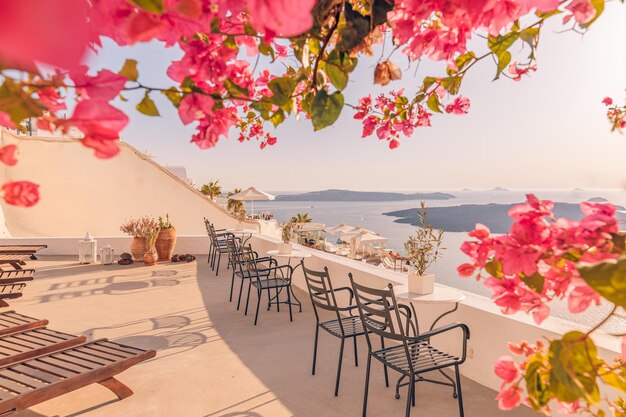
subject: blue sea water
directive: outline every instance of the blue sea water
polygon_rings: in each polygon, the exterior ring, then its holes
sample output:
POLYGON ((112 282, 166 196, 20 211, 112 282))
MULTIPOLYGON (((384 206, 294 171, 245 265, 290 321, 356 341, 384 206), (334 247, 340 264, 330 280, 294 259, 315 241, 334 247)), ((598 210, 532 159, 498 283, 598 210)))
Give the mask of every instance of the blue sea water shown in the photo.
MULTIPOLYGON (((407 224, 394 223, 395 218, 381 213, 420 207, 420 200, 410 201, 360 202, 315 202, 271 201, 254 203, 255 212, 264 211, 272 212, 279 222, 286 221, 297 213, 306 213, 315 221, 331 226, 343 223, 372 230, 389 239, 387 248, 403 252, 403 244, 407 237, 414 232, 415 227, 407 224)), ((449 200, 425 200, 427 207, 447 207, 468 204, 485 204, 494 203, 507 204, 524 202, 526 193, 532 193, 541 199, 549 199, 556 202, 577 203, 593 198, 602 198, 619 206, 626 206, 626 190, 618 189, 570 189, 516 190, 499 191, 479 191, 435 190, 452 194, 457 197, 449 200)), ((442 257, 432 269, 438 282, 488 297, 491 293, 482 284, 472 279, 460 278, 456 272, 456 267, 467 261, 466 257, 459 249, 462 242, 468 239, 467 233, 449 233, 444 233, 444 244, 445 250, 442 257)), ((590 309, 584 314, 573 318, 562 303, 554 303, 553 308, 553 315, 567 319, 574 319, 579 322, 592 323, 597 314, 602 313, 597 309, 590 309)), ((600 307, 601 311, 607 307, 600 307)))

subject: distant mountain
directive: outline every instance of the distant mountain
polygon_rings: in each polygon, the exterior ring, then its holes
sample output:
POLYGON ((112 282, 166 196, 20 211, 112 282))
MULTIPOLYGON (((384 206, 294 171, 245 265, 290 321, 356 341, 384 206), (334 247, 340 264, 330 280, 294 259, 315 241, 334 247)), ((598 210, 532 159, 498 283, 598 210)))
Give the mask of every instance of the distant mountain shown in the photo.
POLYGON ((464 188, 460 191, 465 192, 471 192, 474 191, 468 188, 464 188))
POLYGON ((496 187, 490 190, 488 191, 509 191, 508 189, 500 187, 496 187))
POLYGON ((277 201, 393 201, 416 200, 447 200, 457 197, 451 194, 437 192, 429 193, 414 193, 408 194, 388 192, 366 192, 345 190, 333 189, 289 195, 278 195, 276 198, 277 201))
POLYGON ((594 197, 587 200, 589 202, 600 202, 604 203, 609 201, 605 198, 601 197, 594 197))
MULTIPOLYGON (((509 210, 517 204, 493 204, 477 205, 472 204, 448 207, 431 207, 427 209, 428 222, 436 228, 451 232, 468 232, 474 229, 476 223, 482 223, 489 227, 493 233, 505 233, 509 231, 513 221, 507 214, 509 210)), ((575 220, 579 220, 583 217, 578 204, 556 202, 554 212, 555 217, 563 217, 575 220)), ((421 226, 418 215, 418 208, 409 209, 383 213, 383 215, 399 218, 393 222, 421 226)), ((626 214, 618 212, 617 217, 622 220, 626 219, 626 214)))

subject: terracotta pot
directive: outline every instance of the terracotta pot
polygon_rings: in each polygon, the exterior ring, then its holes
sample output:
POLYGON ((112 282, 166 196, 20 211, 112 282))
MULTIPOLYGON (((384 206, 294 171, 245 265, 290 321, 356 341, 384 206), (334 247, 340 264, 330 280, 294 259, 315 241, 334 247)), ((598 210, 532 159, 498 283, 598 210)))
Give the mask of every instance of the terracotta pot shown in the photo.
POLYGON ((146 249, 147 251, 144 239, 139 237, 133 237, 131 241, 130 247, 130 251, 135 261, 139 261, 143 260, 145 252, 146 254, 146 249))
POLYGON ((170 228, 168 229, 161 229, 158 235, 155 245, 158 256, 158 261, 170 261, 172 257, 177 239, 176 232, 176 228, 170 228))
POLYGON ((152 252, 146 252, 143 257, 143 258, 145 265, 151 266, 156 264, 158 260, 158 255, 156 251, 152 252))

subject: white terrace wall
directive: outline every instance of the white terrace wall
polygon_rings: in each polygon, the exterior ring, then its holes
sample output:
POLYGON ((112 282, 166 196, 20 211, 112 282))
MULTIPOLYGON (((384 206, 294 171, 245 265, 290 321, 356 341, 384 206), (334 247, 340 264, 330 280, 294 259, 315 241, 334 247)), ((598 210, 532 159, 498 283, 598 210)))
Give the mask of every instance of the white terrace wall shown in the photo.
MULTIPOLYGON (((2 203, 6 227, 12 237, 50 237, 81 236, 88 231, 97 236, 111 236, 120 235, 119 227, 127 218, 145 215, 159 216, 168 213, 172 222, 180 235, 198 235, 206 233, 202 219, 206 217, 220 227, 232 227, 238 222, 220 206, 128 144, 120 143, 121 153, 114 158, 102 160, 93 156, 93 151, 74 139, 17 136, 5 130, 0 130, 0 145, 14 143, 19 146, 18 164, 13 167, 0 166, 0 184, 6 180, 28 180, 40 184, 41 201, 32 208, 18 208, 2 203)), ((259 228, 256 224, 249 227, 259 228)))

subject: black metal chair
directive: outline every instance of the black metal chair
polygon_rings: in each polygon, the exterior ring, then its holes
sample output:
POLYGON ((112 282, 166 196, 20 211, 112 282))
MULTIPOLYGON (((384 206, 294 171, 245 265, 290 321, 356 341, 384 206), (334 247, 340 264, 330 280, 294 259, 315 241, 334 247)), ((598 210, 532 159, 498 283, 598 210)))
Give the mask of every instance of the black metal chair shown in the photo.
MULTIPOLYGON (((231 287, 230 292, 229 302, 232 302, 233 291, 234 287, 235 277, 239 277, 241 279, 237 307, 239 311, 241 300, 243 287, 246 280, 249 282, 252 278, 252 277, 246 266, 247 261, 242 255, 243 252, 248 251, 252 252, 252 258, 255 263, 267 263, 267 266, 277 266, 277 261, 269 257, 259 257, 257 252, 253 251, 251 246, 245 247, 237 238, 229 237, 227 239, 227 245, 229 252, 229 263, 232 267, 231 287)), ((268 277, 270 273, 269 271, 260 273, 264 277, 268 277)), ((248 291, 250 291, 250 286, 249 284, 248 291)))
POLYGON ((316 319, 316 324, 313 357, 312 375, 315 375, 319 332, 320 328, 335 337, 341 340, 335 388, 335 396, 338 396, 341 374, 344 346, 345 340, 352 338, 354 343, 355 366, 358 366, 358 359, 357 338, 366 334, 360 318, 352 313, 358 308, 353 303, 354 296, 352 289, 348 287, 334 288, 326 266, 323 271, 317 271, 306 268, 303 261, 301 261, 302 268, 316 319), (338 305, 336 294, 340 292, 346 292, 349 297, 348 305, 342 308, 338 305), (337 316, 334 320, 321 321, 317 308, 331 312, 337 316), (341 313, 350 313, 350 316, 342 316, 341 313))
POLYGON ((363 417, 366 417, 371 362, 373 358, 401 374, 401 380, 408 377, 408 381, 403 384, 408 386, 406 417, 410 417, 411 405, 415 405, 415 384, 422 381, 435 383, 454 387, 453 396, 457 396, 460 416, 464 415, 459 367, 466 359, 467 340, 470 336, 469 328, 463 323, 454 323, 434 329, 430 331, 413 336, 408 336, 408 326, 405 332, 404 324, 408 318, 401 312, 393 291, 393 287, 390 283, 387 289, 374 289, 356 283, 351 273, 349 276, 363 326, 366 331, 366 338, 369 350, 364 393, 363 412, 363 417), (449 354, 432 346, 429 340, 434 336, 460 328, 462 335, 462 353, 460 357, 449 354), (455 370, 455 383, 450 383, 424 378, 422 374, 434 371, 440 371, 453 366, 455 370), (376 350, 372 347, 371 337, 373 333, 391 341, 393 346, 376 350))
POLYGON ((235 238, 233 234, 222 229, 217 230, 211 222, 204 217, 205 226, 210 239, 209 256, 208 261, 210 264, 212 269, 216 270, 216 277, 219 273, 222 253, 228 255, 227 239, 230 237, 235 238), (216 264, 217 259, 217 268, 215 268, 216 264))
POLYGON ((254 251, 249 250, 239 252, 243 263, 241 265, 243 270, 250 278, 245 310, 245 315, 247 315, 250 295, 252 287, 256 288, 257 300, 254 325, 256 326, 258 319, 259 309, 263 291, 265 290, 268 295, 268 308, 275 302, 278 312, 281 304, 279 297, 284 289, 288 297, 286 303, 289 308, 290 321, 293 321, 291 302, 291 294, 289 290, 293 269, 290 265, 279 265, 267 267, 263 267, 255 259, 254 251), (272 289, 275 293, 275 297, 271 297, 272 289))

